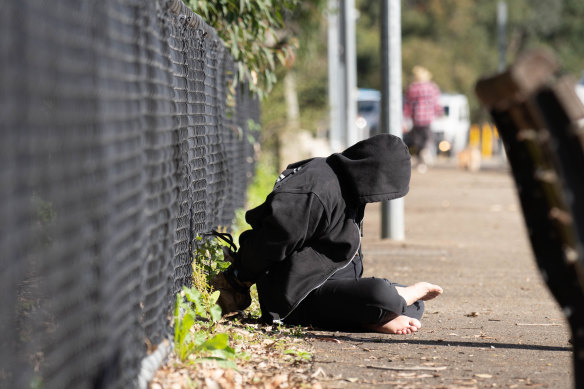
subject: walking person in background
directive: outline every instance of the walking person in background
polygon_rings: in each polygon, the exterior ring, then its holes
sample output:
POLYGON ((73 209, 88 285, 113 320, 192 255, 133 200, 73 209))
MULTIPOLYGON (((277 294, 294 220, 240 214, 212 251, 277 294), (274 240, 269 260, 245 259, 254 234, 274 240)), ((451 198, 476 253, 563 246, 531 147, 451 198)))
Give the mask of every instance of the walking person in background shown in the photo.
POLYGON ((413 66, 412 73, 414 81, 410 84, 406 90, 404 107, 403 113, 404 119, 410 119, 412 124, 411 130, 406 133, 406 127, 404 123, 404 140, 417 160, 417 170, 423 173, 427 170, 427 164, 432 158, 431 154, 432 150, 431 146, 433 139, 430 126, 435 118, 443 114, 441 106, 439 102, 440 92, 439 88, 435 83, 431 81, 432 77, 431 73, 425 68, 421 66, 413 66))
POLYGON ((425 301, 435 298, 443 292, 441 287, 425 282, 404 286, 383 278, 363 277, 363 257, 361 247, 361 227, 367 203, 391 200, 405 196, 408 191, 411 172, 410 155, 407 147, 400 138, 386 133, 359 142, 340 153, 333 154, 327 158, 315 158, 298 162, 288 166, 263 204, 246 213, 246 220, 253 228, 241 233, 239 251, 230 254, 233 258, 233 265, 213 281, 214 288, 220 291, 219 304, 225 313, 245 309, 250 303, 249 287, 256 282, 264 321, 308 325, 338 330, 343 329, 367 330, 395 334, 409 334, 419 329, 425 301))

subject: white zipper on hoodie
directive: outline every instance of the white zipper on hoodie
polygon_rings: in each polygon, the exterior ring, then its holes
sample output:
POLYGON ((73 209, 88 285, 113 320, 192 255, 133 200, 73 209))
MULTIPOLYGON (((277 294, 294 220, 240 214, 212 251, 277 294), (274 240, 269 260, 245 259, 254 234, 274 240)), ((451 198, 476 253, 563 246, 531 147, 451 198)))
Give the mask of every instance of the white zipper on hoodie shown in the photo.
POLYGON ((297 307, 311 292, 320 287, 331 277, 337 272, 347 267, 351 263, 353 259, 359 252, 361 245, 362 230, 356 222, 357 221, 353 220, 354 225, 357 227, 358 231, 359 243, 356 251, 347 262, 341 267, 337 269, 326 277, 323 281, 310 290, 301 298, 295 303, 287 314, 283 317, 279 319, 274 319, 272 324, 283 324, 283 322, 297 307))

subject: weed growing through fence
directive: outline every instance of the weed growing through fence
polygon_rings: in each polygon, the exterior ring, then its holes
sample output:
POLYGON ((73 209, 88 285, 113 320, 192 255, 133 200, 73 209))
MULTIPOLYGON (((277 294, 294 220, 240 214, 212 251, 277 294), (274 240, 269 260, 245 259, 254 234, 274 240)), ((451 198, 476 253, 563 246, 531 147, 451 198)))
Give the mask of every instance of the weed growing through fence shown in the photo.
POLYGON ((213 291, 209 285, 210 279, 229 266, 229 262, 224 260, 222 249, 220 245, 211 240, 204 241, 201 237, 197 237, 198 245, 193 257, 193 288, 183 287, 182 293, 178 294, 174 312, 175 338, 175 349, 178 357, 181 361, 185 361, 192 355, 196 355, 195 362, 205 361, 211 359, 230 367, 236 367, 232 361, 236 356, 234 351, 229 345, 229 336, 224 333, 215 333, 217 323, 221 320, 222 314, 221 309, 216 303, 219 297, 219 291, 213 291))
POLYGON ((243 317, 227 320, 221 316, 221 311, 216 303, 219 296, 219 291, 213 291, 209 285, 209 279, 230 265, 224 259, 222 245, 215 239, 206 240, 198 240, 197 250, 193 255, 193 288, 184 287, 177 297, 174 314, 175 336, 175 349, 168 366, 162 369, 155 382, 180 382, 181 387, 191 387, 195 385, 206 385, 211 381, 220 383, 224 387, 233 387, 238 382, 253 386, 261 382, 279 382, 284 378, 290 387, 298 387, 306 382, 313 380, 311 369, 312 354, 299 348, 300 343, 306 342, 302 335, 303 331, 302 327, 268 326, 261 324, 257 320, 261 314, 257 300, 257 291, 252 286, 252 304, 243 317))
MULTIPOLYGON (((257 322, 261 314, 257 300, 257 290, 252 286, 252 306, 247 310, 243 318, 225 320, 217 303, 219 293, 209 286, 210 279, 230 265, 223 256, 223 247, 219 240, 212 239, 197 239, 197 249, 193 254, 193 284, 192 288, 184 287, 177 297, 174 315, 175 337, 175 350, 176 358, 179 363, 175 368, 187 370, 189 365, 203 363, 208 369, 210 361, 222 369, 249 370, 251 365, 265 365, 266 355, 270 355, 270 363, 282 366, 293 366, 306 365, 313 359, 310 352, 297 349, 295 343, 303 341, 303 330, 300 326, 288 328, 284 326, 263 326, 257 322)), ((258 378, 248 377, 252 380, 258 378)))
POLYGON ((223 251, 223 247, 216 239, 204 239, 199 235, 196 239, 196 249, 193 256, 193 284, 198 290, 205 291, 209 291, 210 289, 209 284, 211 279, 221 272, 226 270, 230 266, 230 262, 225 260, 223 251))
POLYGON ((175 351, 179 359, 184 362, 192 355, 196 355, 195 362, 214 360, 227 367, 236 367, 232 360, 236 357, 235 352, 229 345, 229 338, 227 334, 223 333, 214 334, 215 327, 221 318, 221 309, 215 304, 219 296, 219 291, 211 292, 206 301, 202 293, 194 288, 184 287, 182 292, 178 294, 174 313, 175 335, 175 351))

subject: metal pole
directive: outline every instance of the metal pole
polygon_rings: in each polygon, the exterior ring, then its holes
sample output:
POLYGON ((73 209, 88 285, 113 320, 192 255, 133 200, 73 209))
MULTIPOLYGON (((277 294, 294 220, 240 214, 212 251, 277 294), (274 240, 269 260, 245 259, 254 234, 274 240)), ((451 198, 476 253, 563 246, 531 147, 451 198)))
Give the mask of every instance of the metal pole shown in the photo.
MULTIPOLYGON (((382 73, 381 124, 381 132, 391 134, 402 137, 402 85, 401 62, 401 0, 381 0, 381 58, 382 64, 381 69, 382 73)), ((382 203, 382 220, 381 237, 396 240, 405 240, 404 223, 404 202, 402 198, 382 203)))
POLYGON ((355 124, 357 113, 356 97, 357 83, 356 60, 356 40, 355 19, 356 15, 355 8, 355 0, 344 0, 344 29, 345 43, 344 47, 345 63, 345 91, 346 95, 345 102, 345 110, 346 114, 345 121, 346 125, 345 129, 346 133, 346 146, 350 146, 359 141, 355 124))
POLYGON ((503 0, 499 0, 497 6, 497 22, 498 40, 499 62, 498 68, 499 72, 504 71, 507 65, 506 58, 506 48, 507 44, 506 39, 507 12, 507 3, 503 0))
POLYGON ((332 151, 337 152, 343 149, 343 142, 342 138, 340 108, 342 105, 341 81, 340 58, 341 53, 340 48, 339 23, 340 13, 339 4, 339 0, 328 0, 328 72, 329 116, 329 143, 332 151))

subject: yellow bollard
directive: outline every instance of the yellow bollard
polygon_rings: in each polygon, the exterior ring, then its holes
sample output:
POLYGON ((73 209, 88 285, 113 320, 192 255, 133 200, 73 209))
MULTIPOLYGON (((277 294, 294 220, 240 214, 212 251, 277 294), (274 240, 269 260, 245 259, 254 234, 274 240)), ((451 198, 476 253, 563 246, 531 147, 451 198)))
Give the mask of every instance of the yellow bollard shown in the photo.
POLYGON ((478 149, 480 144, 480 130, 478 125, 474 124, 470 127, 469 134, 469 146, 471 149, 476 148, 478 149))
POLYGON ((492 156, 493 148, 493 132, 491 126, 485 123, 482 128, 481 151, 482 156, 489 158, 492 156))

